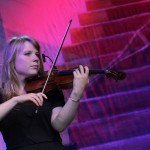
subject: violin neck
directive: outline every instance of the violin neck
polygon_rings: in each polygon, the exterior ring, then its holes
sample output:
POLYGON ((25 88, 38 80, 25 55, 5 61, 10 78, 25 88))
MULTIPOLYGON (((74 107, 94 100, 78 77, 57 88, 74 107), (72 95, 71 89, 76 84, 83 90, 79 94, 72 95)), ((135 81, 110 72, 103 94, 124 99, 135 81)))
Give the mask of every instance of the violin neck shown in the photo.
MULTIPOLYGON (((75 71, 75 69, 73 70, 63 70, 58 72, 58 74, 62 76, 69 75, 73 75, 73 71, 75 71)), ((98 74, 105 74, 105 70, 89 70, 89 75, 98 74)))
MULTIPOLYGON (((117 82, 118 80, 122 80, 126 77, 126 73, 125 73, 121 71, 117 71, 117 72, 113 70, 89 70, 89 75, 99 74, 103 74, 106 75, 107 78, 114 78, 117 82)), ((74 69, 70 70, 66 70, 58 71, 57 74, 61 76, 66 76, 73 75, 73 72, 76 70, 74 69)))
POLYGON ((105 74, 105 70, 98 70, 94 69, 96 70, 89 70, 89 75, 100 74, 105 74))

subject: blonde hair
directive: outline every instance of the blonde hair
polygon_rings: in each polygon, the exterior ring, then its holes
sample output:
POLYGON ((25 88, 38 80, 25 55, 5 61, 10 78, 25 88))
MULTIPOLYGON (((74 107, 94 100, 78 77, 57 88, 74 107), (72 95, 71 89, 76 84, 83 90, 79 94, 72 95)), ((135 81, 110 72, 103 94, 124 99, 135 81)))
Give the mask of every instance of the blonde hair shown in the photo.
MULTIPOLYGON (((12 37, 7 43, 4 49, 3 63, 2 72, 2 91, 4 99, 5 100, 7 100, 13 97, 14 96, 19 95, 18 90, 19 92, 19 82, 15 68, 15 61, 17 53, 22 50, 26 41, 30 42, 39 52, 40 54, 40 46, 37 41, 32 38, 28 36, 21 36, 17 37, 12 37)), ((40 58, 40 65, 39 74, 43 73, 43 65, 41 57, 40 58)))

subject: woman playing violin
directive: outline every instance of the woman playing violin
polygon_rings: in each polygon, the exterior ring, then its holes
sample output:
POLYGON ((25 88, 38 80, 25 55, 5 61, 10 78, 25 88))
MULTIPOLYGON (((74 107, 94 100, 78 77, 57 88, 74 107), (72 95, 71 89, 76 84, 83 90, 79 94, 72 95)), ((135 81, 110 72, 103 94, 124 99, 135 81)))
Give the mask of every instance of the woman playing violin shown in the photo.
POLYGON ((3 64, 2 73, 2 87, 0 97, 0 130, 3 136, 4 140, 6 144, 7 150, 65 150, 65 147, 61 144, 62 141, 59 132, 63 131, 71 122, 74 118, 79 104, 80 98, 89 80, 88 75, 89 75, 89 71, 88 67, 79 66, 79 69, 76 69, 73 73, 74 78, 72 91, 66 103, 65 103, 63 94, 60 89, 51 90, 45 94, 41 92, 37 93, 27 93, 25 87, 27 79, 37 76, 43 73, 43 66, 40 51, 40 47, 37 41, 30 37, 26 36, 21 36, 19 37, 14 37, 9 40, 4 50, 3 64), (38 108, 38 112, 36 113, 37 108, 38 108))

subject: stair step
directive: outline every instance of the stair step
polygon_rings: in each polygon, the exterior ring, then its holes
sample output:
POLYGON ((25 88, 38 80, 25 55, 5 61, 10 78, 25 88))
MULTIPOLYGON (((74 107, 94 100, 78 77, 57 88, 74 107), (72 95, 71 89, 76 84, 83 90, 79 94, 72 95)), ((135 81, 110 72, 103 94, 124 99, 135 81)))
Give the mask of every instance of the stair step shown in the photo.
POLYGON ((129 17, 128 17, 124 19, 118 19, 114 21, 102 23, 100 23, 93 25, 85 26, 78 28, 73 28, 70 32, 72 42, 75 43, 86 41, 98 38, 102 38, 103 37, 112 35, 117 34, 119 34, 125 32, 135 31, 145 24, 146 23, 147 23, 150 18, 150 13, 147 13, 143 14, 137 15, 129 17), (140 19, 140 23, 139 21, 140 19))
POLYGON ((78 122, 83 122, 100 118, 107 118, 115 115, 124 114, 129 112, 136 111, 143 109, 149 108, 150 106, 149 96, 150 94, 150 86, 146 87, 144 87, 139 89, 135 89, 130 91, 126 91, 118 93, 114 93, 106 96, 94 97, 95 98, 85 99, 81 100, 78 111, 78 122))
POLYGON ((105 144, 101 144, 87 147, 78 149, 81 150, 149 150, 150 146, 150 134, 144 134, 146 135, 138 136, 134 137, 120 140, 111 142, 105 144))
POLYGON ((75 60, 64 64, 65 65, 58 67, 61 68, 67 68, 69 69, 77 67, 82 64, 83 65, 85 66, 86 65, 91 69, 97 69, 106 68, 106 66, 113 66, 113 61, 115 61, 116 59, 115 67, 110 67, 112 68, 116 68, 116 70, 122 70, 135 68, 149 65, 150 63, 150 48, 145 48, 141 50, 140 49, 138 53, 137 51, 139 50, 131 51, 129 51, 128 54, 126 54, 122 55, 120 59, 117 60, 117 56, 119 56, 119 54, 118 52, 114 53, 111 53, 107 55, 102 55, 93 57, 78 59, 75 60), (134 63, 135 62, 137 63, 134 63))
POLYGON ((116 59, 118 58, 116 57, 120 55, 118 53, 114 53, 110 55, 108 55, 101 57, 97 57, 91 58, 87 64, 92 68, 106 68, 106 66, 113 66, 110 68, 122 69, 122 70, 135 68, 145 66, 150 64, 150 47, 144 48, 146 47, 139 49, 137 50, 136 48, 133 52, 130 48, 127 52, 126 50, 127 54, 123 54, 121 57, 121 58, 116 59), (114 60, 114 64, 113 62, 114 60))
POLYGON ((143 1, 141 0, 128 0, 124 1, 118 0, 87 0, 86 3, 86 7, 88 11, 93 10, 105 8, 110 7, 121 5, 123 5, 131 3, 143 1))
POLYGON ((135 136, 138 136, 150 133, 150 127, 149 129, 150 123, 150 109, 144 109, 146 110, 142 110, 124 114, 120 115, 117 115, 110 118, 106 117, 105 119, 99 119, 86 122, 72 125, 69 129, 71 139, 77 144, 79 148, 84 147, 105 143, 126 138, 131 138, 135 136))
POLYGON ((99 56, 91 57, 83 59, 78 59, 75 61, 70 62, 65 64, 67 67, 67 65, 71 67, 70 68, 78 67, 80 64, 85 65, 86 65, 91 69, 103 69, 107 67, 107 66, 111 66, 111 68, 115 68, 120 70, 120 69, 124 70, 125 69, 131 69, 135 67, 141 67, 150 64, 150 53, 149 48, 147 48, 145 49, 139 50, 131 52, 129 50, 129 54, 123 55, 119 58, 117 60, 117 56, 119 56, 119 53, 112 53, 108 55, 99 56))
MULTIPOLYGON (((73 61, 78 59, 82 59, 92 57, 109 54, 116 52, 122 51, 129 42, 134 34, 133 32, 129 32, 127 33, 120 34, 113 36, 111 36, 103 38, 92 40, 85 42, 77 44, 74 44, 70 46, 66 46, 62 48, 62 52, 63 56, 65 62, 73 61), (115 44, 116 43, 118 44, 115 44)), ((142 40, 138 38, 135 38, 134 43, 134 48, 136 49, 140 47, 144 44, 142 40)))
POLYGON ((110 20, 113 20, 127 17, 132 16, 138 14, 140 14, 145 13, 150 11, 150 1, 144 1, 146 2, 141 1, 143 2, 138 2, 134 4, 126 5, 119 6, 114 8, 110 8, 102 10, 93 11, 86 13, 79 14, 79 21, 81 25, 86 25, 98 23, 103 22, 110 20))
POLYGON ((145 66, 132 69, 127 70, 123 70, 125 71, 127 75, 125 79, 120 81, 116 82, 112 79, 110 80, 103 76, 98 75, 92 76, 91 77, 90 82, 86 89, 84 93, 84 96, 87 98, 97 97, 106 95, 121 92, 128 91, 139 88, 145 87, 150 85, 150 64, 149 66, 145 66))

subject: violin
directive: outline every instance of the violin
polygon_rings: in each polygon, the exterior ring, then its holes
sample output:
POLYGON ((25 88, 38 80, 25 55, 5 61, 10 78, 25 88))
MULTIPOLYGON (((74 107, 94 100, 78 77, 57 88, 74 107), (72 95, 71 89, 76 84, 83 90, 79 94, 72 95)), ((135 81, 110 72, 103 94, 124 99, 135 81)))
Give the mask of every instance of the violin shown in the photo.
MULTIPOLYGON (((48 81, 45 89, 45 93, 46 93, 51 90, 56 89, 69 89, 73 87, 73 71, 76 69, 64 70, 58 71, 57 69, 53 69, 51 76, 48 81)), ((27 93, 32 92, 36 92, 34 93, 41 92, 43 88, 48 75, 48 74, 46 71, 43 76, 35 78, 31 79, 33 80, 28 80, 26 85, 25 87, 25 91, 26 89, 27 93)), ((112 78, 116 81, 125 79, 126 75, 123 71, 105 70, 89 70, 89 75, 99 74, 103 74, 104 75, 108 78, 112 78)))
MULTIPOLYGON (((60 46, 57 53, 51 68, 47 73, 44 73, 44 75, 40 77, 36 78, 35 78, 32 80, 27 81, 27 83, 25 87, 25 89, 27 92, 27 93, 31 92, 35 93, 42 92, 42 93, 46 92, 46 93, 51 90, 60 88, 61 89, 67 89, 72 88, 73 84, 73 71, 76 69, 66 70, 58 71, 55 66, 56 62, 57 59, 63 44, 68 31, 71 24, 72 20, 70 20, 67 28, 63 38, 60 46)), ((116 71, 107 69, 105 70, 89 70, 89 75, 96 74, 102 74, 106 75, 107 78, 113 78, 117 81, 119 80, 123 80, 126 76, 126 74, 125 73, 121 71, 116 71)))

